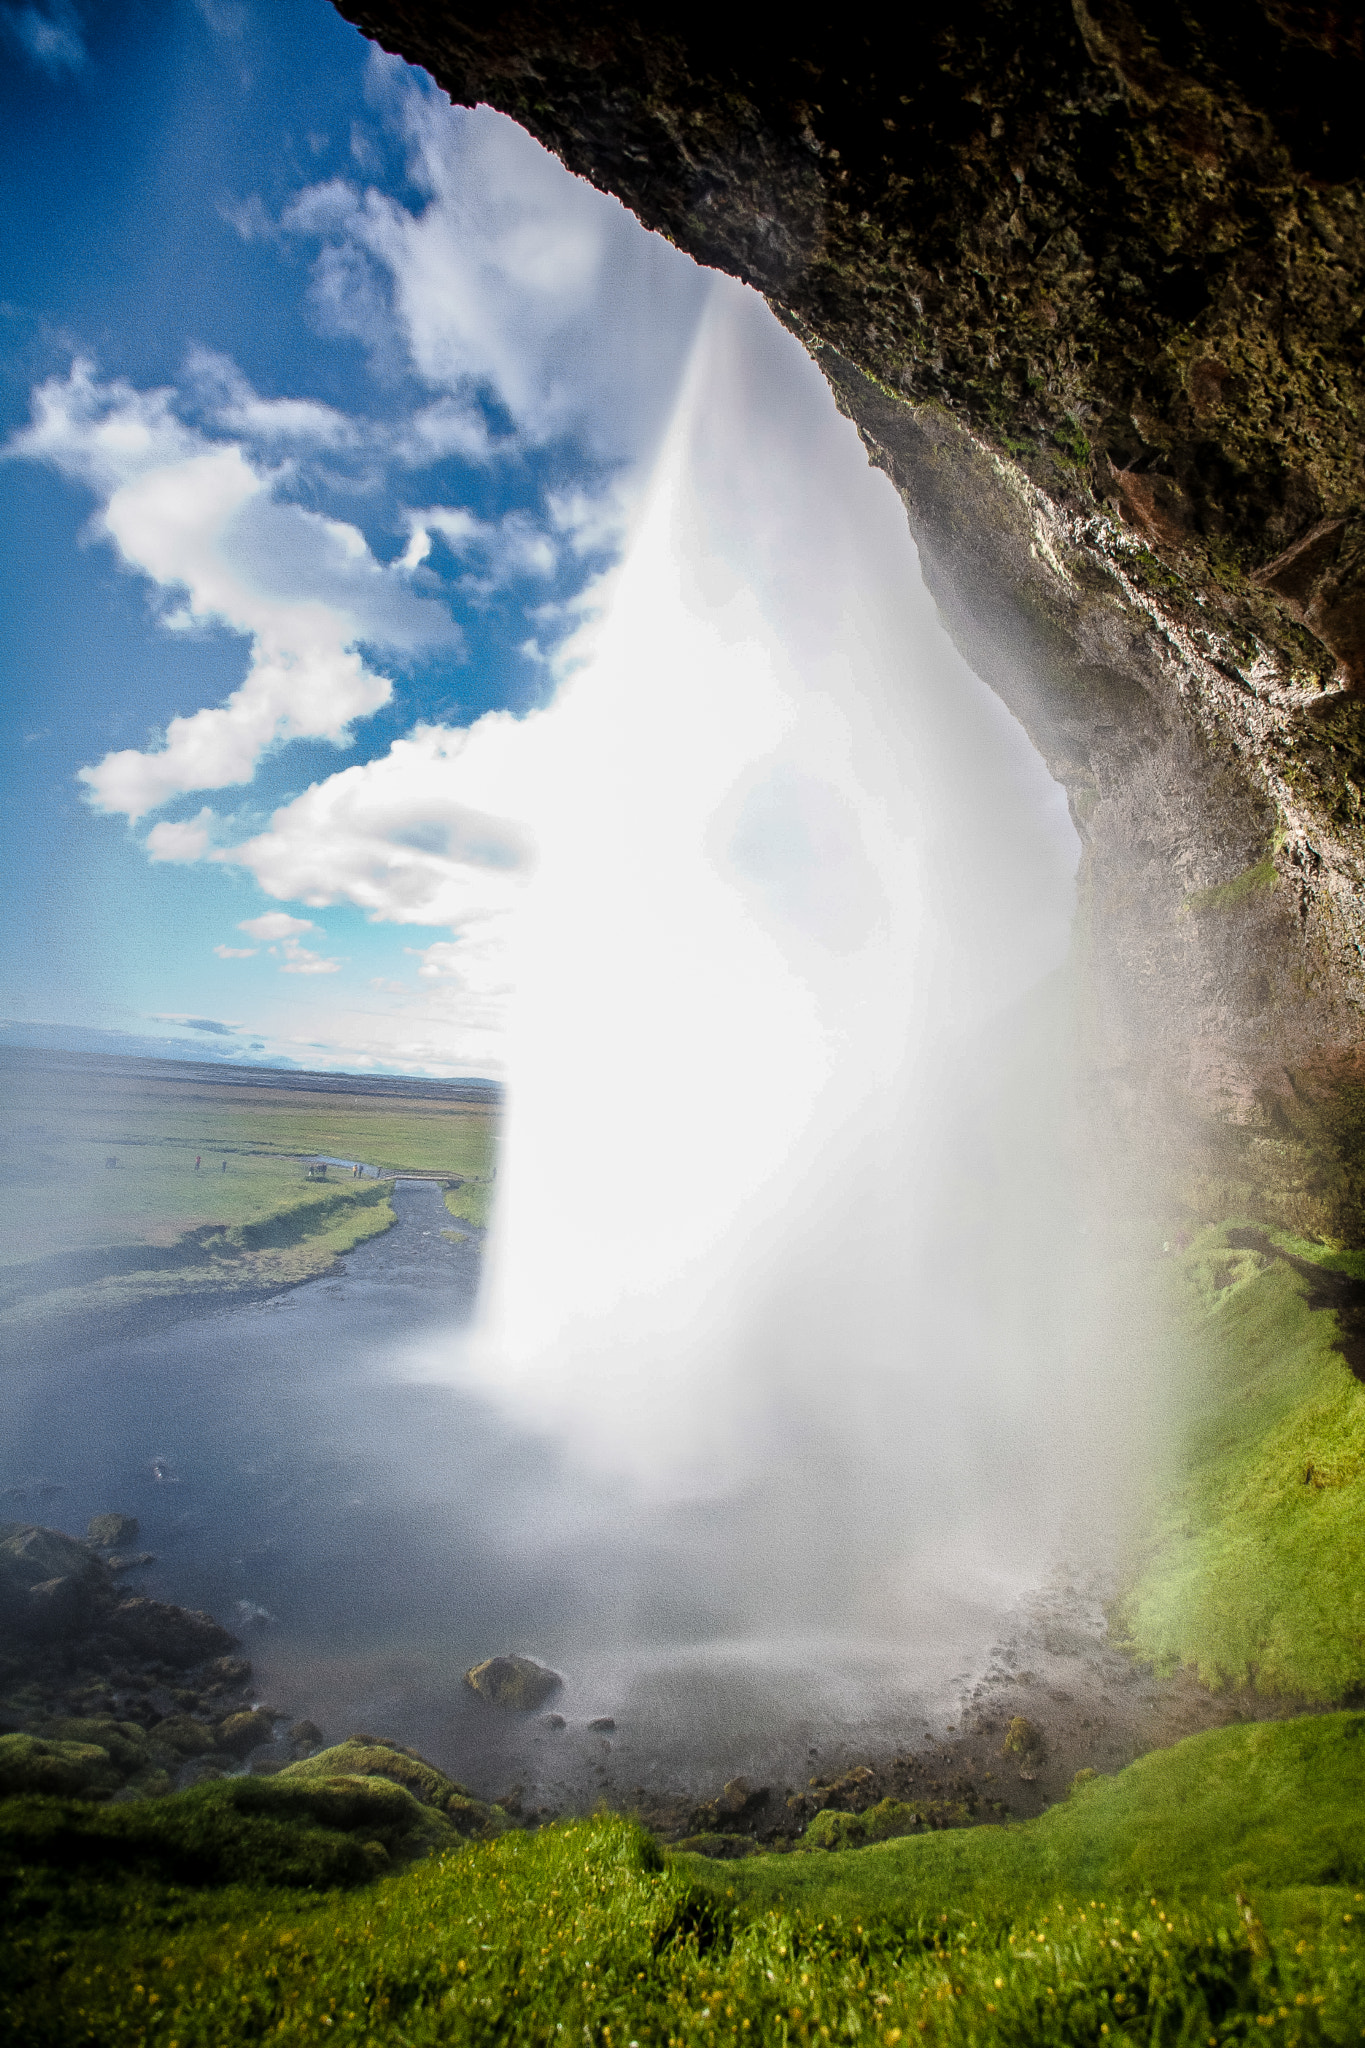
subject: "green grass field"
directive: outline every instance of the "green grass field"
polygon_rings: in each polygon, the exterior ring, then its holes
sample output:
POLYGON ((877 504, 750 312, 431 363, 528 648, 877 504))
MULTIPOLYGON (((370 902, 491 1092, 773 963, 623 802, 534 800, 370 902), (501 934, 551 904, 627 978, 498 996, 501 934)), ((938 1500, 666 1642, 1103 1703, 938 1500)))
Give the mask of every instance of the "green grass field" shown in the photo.
POLYGON ((27 2048, 226 2048, 230 2043, 593 2044, 593 2048, 678 2048, 696 2043, 957 2042, 976 2048, 1053 2044, 1358 2043, 1365 2028, 1365 1715, 1341 1715, 1208 1733, 1089 1785, 1037 1822, 917 1838, 838 1854, 790 1852, 722 1866, 661 1853, 629 1820, 613 1816, 451 1846, 397 1869, 375 1828, 399 1851, 402 1795, 375 1780, 235 1781, 121 1809, 29 1798, 0 1806, 0 1883, 7 1937, 0 1954, 0 2028, 27 2048))
MULTIPOLYGON (((1165 1670, 1185 1664, 1211 1685, 1242 1684, 1319 1701, 1346 1701, 1365 1685, 1365 1391, 1334 1347, 1336 1316, 1307 1306, 1305 1280, 1284 1262, 1230 1247, 1222 1227, 1201 1232, 1172 1275, 1186 1352, 1176 1385, 1175 1456, 1115 1620, 1130 1649, 1165 1670)), ((1365 1259, 1271 1233, 1274 1242, 1314 1265, 1360 1277, 1365 1259)))
POLYGON ((326 1182, 308 1179, 304 1160, 313 1153, 363 1161, 382 1170, 459 1175, 476 1198, 491 1184, 498 1111, 486 1103, 227 1083, 207 1068, 187 1076, 130 1059, 91 1073, 35 1063, 4 1068, 4 1126, 0 1136, 0 1315, 13 1324, 181 1294, 280 1285, 323 1271, 340 1254, 393 1222, 387 1185, 332 1169, 326 1182))

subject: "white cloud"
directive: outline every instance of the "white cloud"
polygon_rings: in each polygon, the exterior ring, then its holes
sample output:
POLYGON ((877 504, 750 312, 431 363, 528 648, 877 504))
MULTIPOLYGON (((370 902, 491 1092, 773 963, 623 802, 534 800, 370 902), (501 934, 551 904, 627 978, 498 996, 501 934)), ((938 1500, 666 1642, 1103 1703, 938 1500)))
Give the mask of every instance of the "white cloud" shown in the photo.
POLYGON ((430 557, 433 535, 438 535, 457 558, 477 557, 485 564, 484 574, 465 577, 462 587, 476 594, 486 594, 521 577, 549 579, 557 573, 561 551, 545 528, 524 512, 514 511, 495 521, 483 521, 465 508, 437 506, 406 514, 410 530, 409 544, 402 558, 404 568, 415 569, 430 557))
POLYGON ((349 901, 383 921, 440 925, 504 914, 516 899, 531 856, 527 833, 512 820, 525 801, 525 771, 543 713, 522 721, 498 711, 461 730, 423 725, 379 759, 338 772, 274 813, 269 830, 214 857, 249 869, 267 895, 317 906, 349 901))
POLYGON ((364 438, 358 423, 334 408, 313 400, 261 398, 230 359, 209 349, 192 348, 186 361, 186 377, 206 415, 215 425, 241 435, 250 445, 292 444, 327 450, 353 450, 364 438))
POLYGON ((237 929, 262 942, 274 942, 294 938, 300 933, 317 929, 313 921, 296 917, 282 912, 270 912, 238 923, 237 929))
POLYGON ((255 957, 258 949, 254 948, 235 948, 222 944, 214 945, 213 951, 216 956, 224 960, 233 959, 246 959, 255 957))
POLYGON ((173 602, 162 621, 175 630, 218 625, 245 636, 251 645, 247 677, 224 704, 170 719, 161 748, 117 751, 79 773, 96 808, 138 818, 183 792, 246 783, 266 749, 293 738, 321 738, 345 746, 353 722, 378 710, 393 694, 390 678, 370 668, 358 643, 378 644, 404 653, 459 644, 459 632, 443 605, 413 593, 405 570, 377 562, 359 529, 280 498, 280 477, 253 461, 240 443, 210 441, 177 418, 166 390, 140 394, 122 381, 99 383, 89 362, 76 361, 67 379, 52 378, 34 393, 32 424, 12 437, 7 453, 46 463, 86 484, 103 502, 94 527, 173 602))
POLYGON ((69 0, 51 0, 46 8, 34 5, 0 7, 0 23, 34 63, 54 77, 61 72, 80 70, 88 59, 80 16, 69 0))
MULTIPOLYGON (((371 94, 407 147, 409 179, 426 201, 414 210, 381 191, 334 179, 302 191, 281 215, 280 232, 321 243, 313 275, 313 300, 328 327, 359 338, 386 360, 403 360, 433 389, 469 399, 482 391, 508 414, 518 435, 535 444, 573 433, 599 458, 632 458, 644 453, 664 418, 704 295, 704 273, 657 238, 646 237, 619 203, 572 177, 521 129, 488 109, 456 109, 399 63, 375 53, 371 61, 371 94)), ((239 210, 241 230, 254 237, 270 231, 262 209, 239 210)))
MULTIPOLYGON (((290 939, 285 939, 278 950, 284 957, 284 963, 279 971, 286 974, 307 975, 333 974, 339 971, 342 964, 337 958, 326 958, 290 939)), ((272 953, 277 950, 273 947, 269 949, 272 953)))
POLYGON ((149 857, 154 862, 192 863, 202 858, 208 850, 213 814, 206 806, 194 820, 164 821, 151 828, 144 845, 149 857))

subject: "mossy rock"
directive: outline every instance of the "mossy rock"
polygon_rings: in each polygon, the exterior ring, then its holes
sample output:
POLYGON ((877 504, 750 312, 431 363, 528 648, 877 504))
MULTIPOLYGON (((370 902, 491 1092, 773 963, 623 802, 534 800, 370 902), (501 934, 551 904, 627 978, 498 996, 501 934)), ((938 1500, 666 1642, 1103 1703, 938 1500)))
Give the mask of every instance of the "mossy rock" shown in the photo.
POLYGON ((99 1746, 106 1752, 112 1764, 124 1773, 139 1773, 146 1768, 148 1761, 148 1745, 145 1731, 137 1723, 120 1721, 107 1717, 68 1717, 45 1722, 36 1732, 46 1741, 99 1746))
POLYGON ((216 1728, 216 1743, 219 1748, 235 1756, 244 1757, 254 1748, 272 1740, 274 1724, 272 1716, 259 1710, 247 1709, 228 1715, 216 1728))
POLYGON ((824 1808, 813 1817, 801 1840, 801 1847, 826 1850, 852 1849, 916 1832, 923 1818, 919 1809, 908 1803, 887 1798, 858 1814, 824 1808))
POLYGON ((369 1737, 353 1737, 286 1766, 277 1776, 280 1780, 295 1783, 324 1782, 341 1776, 384 1779, 403 1788, 427 1807, 443 1810, 452 1794, 467 1797, 466 1789, 405 1748, 369 1737))
POLYGON ((113 1803, 148 1800, 160 1800, 170 1795, 173 1789, 171 1774, 158 1764, 153 1764, 150 1768, 124 1783, 113 1796, 113 1803))
POLYGON ((367 1737, 355 1737, 288 1766, 273 1776, 272 1783, 285 1786, 320 1787, 360 1783, 387 1784, 401 1791, 462 1837, 485 1839, 506 1831, 510 1823, 502 1810, 474 1798, 464 1787, 402 1746, 367 1737))
POLYGON ((563 1684, 560 1675, 526 1657, 511 1655, 491 1658, 468 1670, 465 1675, 465 1684, 488 1703, 508 1712, 533 1712, 545 1703, 563 1684))
POLYGON ((486 1840, 507 1832, 512 1824, 504 1810, 499 1806, 487 1804, 461 1792, 454 1792, 448 1799, 444 1810, 446 1818, 457 1834, 464 1838, 486 1840))
POLYGON ((1004 1756, 1016 1758, 1022 1763, 1037 1764, 1045 1761, 1047 1754, 1046 1740, 1041 1730, 1023 1716, 1015 1716, 1009 1724, 1002 1752, 1004 1756))
POLYGON ((123 1544, 133 1542, 141 1531, 137 1518, 118 1513, 107 1513, 93 1517, 87 1527, 86 1540, 99 1548, 115 1549, 123 1544))
MULTIPOLYGON (((214 1729, 186 1714, 167 1717, 157 1724, 151 1735, 151 1741, 157 1747, 168 1751, 181 1760, 212 1754, 219 1744, 214 1729)), ((268 1731, 260 1740, 269 1740, 268 1731)))
POLYGON ((115 1789, 121 1775, 113 1765, 107 1748, 92 1743, 55 1740, 24 1733, 0 1736, 0 1798, 34 1793, 102 1798, 115 1789))

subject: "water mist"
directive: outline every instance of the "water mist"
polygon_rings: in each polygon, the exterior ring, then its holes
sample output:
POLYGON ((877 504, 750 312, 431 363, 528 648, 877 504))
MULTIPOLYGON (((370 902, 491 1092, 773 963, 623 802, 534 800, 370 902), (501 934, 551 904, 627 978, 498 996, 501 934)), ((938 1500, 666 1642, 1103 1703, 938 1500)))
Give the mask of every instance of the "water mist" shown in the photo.
POLYGON ((1082 1224, 1068 1187, 1070 1077, 1065 966, 1077 847, 1063 800, 1020 730, 953 652, 920 581, 901 508, 805 355, 751 293, 717 282, 612 595, 586 658, 545 711, 489 734, 482 774, 477 727, 461 768, 461 800, 514 820, 535 854, 510 920, 518 995, 509 1056, 509 1108, 479 1326, 427 1368, 482 1390, 520 1424, 554 1441, 581 1482, 582 1521, 569 1532, 561 1500, 519 1528, 521 1547, 571 1545, 602 1584, 591 1638, 626 1667, 688 1641, 695 1660, 764 1656, 789 1671, 854 1674, 868 1657, 928 1676, 973 1662, 1066 1543, 1091 1544, 1104 1525, 1103 1388, 1075 1326, 1082 1224))

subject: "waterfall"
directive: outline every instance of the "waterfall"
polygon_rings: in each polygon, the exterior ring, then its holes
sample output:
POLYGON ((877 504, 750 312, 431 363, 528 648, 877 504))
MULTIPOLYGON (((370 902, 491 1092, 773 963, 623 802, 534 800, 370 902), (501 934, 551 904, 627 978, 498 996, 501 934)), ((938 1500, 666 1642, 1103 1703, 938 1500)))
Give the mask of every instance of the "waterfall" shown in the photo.
POLYGON ((953 651, 922 585, 901 508, 805 354, 751 292, 717 280, 609 602, 585 657, 538 720, 523 818, 536 858, 512 920, 518 996, 508 1058, 509 1106, 479 1326, 441 1365, 559 1444, 636 1537, 658 1601, 692 1586, 706 1612, 787 1629, 918 1629, 946 1600, 990 1605, 1039 1574, 1093 1452, 1099 1414, 1068 1318, 1080 1238, 1064 1160, 1068 1073, 1064 977, 1077 847, 1063 799, 1019 728, 953 651))

